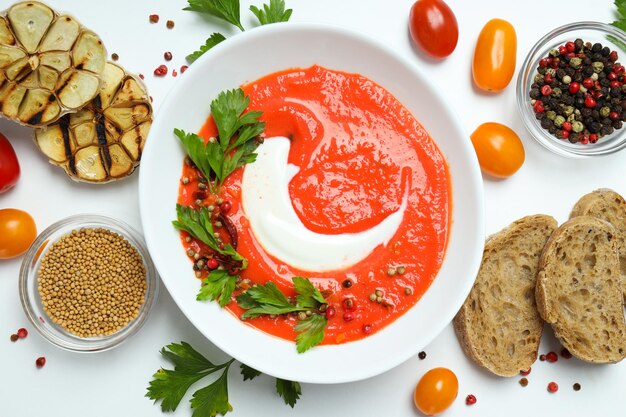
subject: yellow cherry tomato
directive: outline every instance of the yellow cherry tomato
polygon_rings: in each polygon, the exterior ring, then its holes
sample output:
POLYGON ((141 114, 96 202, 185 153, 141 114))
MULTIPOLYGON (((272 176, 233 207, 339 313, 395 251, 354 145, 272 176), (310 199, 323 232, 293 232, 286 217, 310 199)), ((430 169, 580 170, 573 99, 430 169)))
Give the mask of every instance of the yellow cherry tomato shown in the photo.
POLYGON ((472 133, 471 138, 480 166, 483 172, 494 177, 501 178, 506 178, 514 174, 523 164, 525 160, 525 153, 523 145, 516 133, 508 127, 499 123, 489 122, 481 125, 472 133))
POLYGON ((458 381, 456 376, 451 370, 441 367, 429 370, 426 374, 424 374, 416 386, 414 394, 414 401, 417 408, 424 414, 428 416, 434 416, 446 410, 453 402, 456 398, 458 393, 458 381))
POLYGON ((516 52, 517 42, 515 28, 508 22, 501 19, 491 19, 483 28, 478 38, 474 53, 472 69, 473 78, 477 87, 483 90, 491 92, 498 92, 503 90, 510 82, 514 74, 516 63, 516 52))
POLYGON ((26 252, 37 236, 36 226, 32 217, 27 213, 23 211, 15 209, 2 209, 0 212, 0 259, 7 259, 19 256, 26 252))

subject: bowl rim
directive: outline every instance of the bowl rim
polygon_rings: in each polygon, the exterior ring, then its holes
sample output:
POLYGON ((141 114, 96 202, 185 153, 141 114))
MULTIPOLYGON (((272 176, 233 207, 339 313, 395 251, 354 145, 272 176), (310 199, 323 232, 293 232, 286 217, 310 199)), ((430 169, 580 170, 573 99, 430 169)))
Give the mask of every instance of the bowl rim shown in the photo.
MULTIPOLYGON (((548 32, 537 41, 526 55, 518 73, 516 88, 516 100, 519 113, 525 128, 540 145, 558 155, 573 158, 587 158, 595 156, 606 156, 626 148, 626 125, 621 132, 607 140, 612 142, 599 142, 595 144, 579 145, 557 139, 539 125, 529 103, 528 90, 530 76, 536 73, 535 63, 544 55, 551 40, 566 33, 581 30, 587 30, 601 32, 608 36, 612 36, 626 44, 626 32, 614 26, 605 23, 594 21, 579 21, 560 26, 548 32)), ((614 41, 606 40, 614 45, 614 41)))
MULTIPOLYGON (((166 96, 155 117, 157 128, 153 125, 143 156, 150 156, 155 142, 163 120, 160 113, 168 113, 174 106, 174 97, 178 95, 176 87, 182 85, 193 76, 201 76, 204 65, 227 50, 246 43, 250 38, 278 34, 287 38, 295 32, 302 31, 342 37, 352 42, 375 49, 406 69, 423 82, 423 88, 435 97, 445 110, 448 122, 459 136, 468 137, 457 115, 439 92, 417 65, 382 43, 364 34, 333 25, 314 23, 288 23, 290 24, 264 25, 239 34, 209 50, 186 71, 186 77, 181 77, 166 96)), ((296 379, 301 382, 316 383, 340 383, 356 381, 375 376, 395 367, 418 353, 418 348, 422 348, 433 340, 449 324, 458 310, 449 309, 440 319, 440 325, 433 328, 424 339, 423 346, 406 348, 392 356, 386 355, 385 360, 371 362, 346 376, 336 373, 332 375, 308 374, 295 378, 285 370, 266 369, 261 363, 249 363, 261 372, 284 379, 296 379)), ((485 215, 483 182, 476 156, 469 141, 457 143, 467 155, 467 162, 470 168, 465 174, 472 186, 475 198, 476 217, 474 223, 477 233, 465 243, 476 243, 475 250, 481 254, 474 256, 466 269, 468 278, 458 285, 460 291, 450 299, 460 307, 472 288, 480 263, 485 234, 484 219, 485 215)), ((149 219, 150 207, 150 192, 147 186, 150 182, 147 166, 152 166, 153 162, 144 160, 139 179, 139 203, 142 223, 148 248, 153 251, 155 264, 159 271, 166 270, 166 261, 157 256, 157 237, 149 219)), ((227 354, 246 364, 249 358, 241 357, 240 352, 234 353, 231 346, 225 346, 225 336, 210 337, 206 324, 188 313, 189 309, 185 305, 193 300, 182 301, 178 299, 176 291, 165 278, 163 283, 179 308, 191 323, 213 344, 227 354)), ((311 350, 332 349, 345 353, 341 348, 374 338, 376 334, 363 339, 345 344, 319 346, 311 350)), ((305 352, 305 356, 318 358, 315 352, 305 352)), ((267 333, 265 337, 277 339, 267 333)), ((451 222, 453 227, 455 221, 454 216, 451 222)), ((446 257, 450 254, 448 245, 446 257)))
POLYGON ((140 330, 147 321, 158 298, 159 290, 159 278, 146 245, 140 233, 123 221, 100 214, 76 214, 57 221, 42 231, 31 245, 22 260, 19 273, 19 293, 21 304, 26 315, 39 334, 47 341, 53 345, 69 351, 84 353, 102 352, 117 347, 140 330), (130 323, 111 335, 92 338, 81 338, 61 329, 56 325, 52 324, 50 317, 46 315, 48 325, 40 322, 41 318, 34 312, 33 304, 38 301, 31 298, 28 293, 29 282, 38 278, 29 274, 34 258, 40 256, 53 244, 59 239, 74 230, 79 230, 85 228, 104 228, 119 234, 133 246, 141 256, 146 268, 146 290, 144 302, 137 316, 130 323), (51 236, 66 229, 66 233, 60 234, 54 242, 47 242, 51 236), (67 333, 67 337, 71 337, 75 341, 68 341, 58 333, 67 333))

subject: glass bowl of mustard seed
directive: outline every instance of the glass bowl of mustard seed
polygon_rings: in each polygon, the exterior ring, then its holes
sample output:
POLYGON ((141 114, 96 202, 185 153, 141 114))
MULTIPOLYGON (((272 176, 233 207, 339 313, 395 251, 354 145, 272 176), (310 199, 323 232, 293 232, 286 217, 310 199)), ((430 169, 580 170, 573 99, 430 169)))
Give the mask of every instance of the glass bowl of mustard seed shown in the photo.
POLYGON ((82 352, 99 352, 115 347, 137 332, 145 322, 156 300, 158 292, 158 277, 142 238, 133 228, 122 222, 105 216, 84 214, 69 217, 50 226, 39 235, 24 257, 20 271, 19 286, 21 301, 26 314, 37 330, 51 343, 68 350, 82 352))
POLYGON ((577 22, 557 28, 543 36, 531 49, 521 67, 517 81, 517 104, 524 124, 533 137, 544 147, 559 155, 573 157, 587 157, 611 154, 626 147, 626 69, 626 33, 613 26, 597 22, 577 22))

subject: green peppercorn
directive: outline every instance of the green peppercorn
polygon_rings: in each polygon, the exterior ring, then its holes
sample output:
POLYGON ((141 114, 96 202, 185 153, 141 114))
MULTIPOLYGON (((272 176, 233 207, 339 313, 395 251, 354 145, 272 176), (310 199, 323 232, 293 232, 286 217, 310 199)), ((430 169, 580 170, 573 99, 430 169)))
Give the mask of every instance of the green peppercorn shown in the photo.
POLYGON ((572 114, 568 116, 567 119, 568 122, 573 123, 576 119, 574 114, 572 114))
POLYGON ((600 116, 603 118, 605 118, 609 116, 611 111, 610 112, 610 108, 605 106, 600 109, 600 116))
POLYGON ((569 64, 572 68, 577 69, 579 68, 582 63, 582 62, 581 58, 575 57, 574 57, 570 59, 569 64))
POLYGON ((597 81, 598 79, 598 75, 597 73, 593 73, 590 78, 594 81, 597 81))
POLYGON ((538 74, 536 75, 535 75, 534 79, 534 83, 538 83, 542 81, 545 78, 542 75, 538 74))
POLYGON ((598 74, 602 72, 604 68, 604 64, 602 62, 598 61, 594 62, 593 61, 592 65, 594 73, 598 74))
POLYGON ((574 112, 574 107, 572 106, 565 106, 563 109, 564 115, 568 117, 574 112))
POLYGON ((554 120, 554 125, 559 128, 561 128, 563 124, 566 120, 563 116, 558 115, 554 120))
POLYGON ((551 96, 555 98, 560 98, 562 94, 562 90, 559 88, 557 87, 552 90, 551 96))
POLYGON ((570 76, 566 75, 562 78, 562 82, 567 85, 571 83, 572 80, 570 76))
POLYGON ((554 121, 556 117, 556 112, 551 110, 546 112, 546 117, 550 120, 554 121))
POLYGON ((583 131, 584 130, 584 126, 582 122, 578 121, 574 121, 572 124, 572 130, 577 133, 579 133, 583 131))
POLYGON ((553 68, 549 68, 546 70, 546 74, 550 74, 554 76, 556 74, 556 70, 553 68))
POLYGON ((549 53, 550 56, 555 57, 559 57, 560 53, 559 53, 558 49, 551 49, 549 53))

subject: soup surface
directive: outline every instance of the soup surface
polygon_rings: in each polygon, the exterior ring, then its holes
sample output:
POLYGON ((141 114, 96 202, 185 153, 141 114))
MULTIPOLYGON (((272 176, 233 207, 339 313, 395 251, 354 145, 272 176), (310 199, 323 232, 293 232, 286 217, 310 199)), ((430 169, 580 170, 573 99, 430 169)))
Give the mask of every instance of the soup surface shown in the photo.
MULTIPOLYGON (((244 181, 244 172, 254 164, 236 170, 224 182, 218 197, 232 204, 227 216, 238 230, 238 253, 248 259, 249 267, 240 274, 242 278, 261 284, 272 281, 288 296, 294 295, 291 277, 298 276, 309 278, 323 293, 328 303, 337 312, 329 320, 323 344, 336 344, 360 339, 381 329, 399 317, 419 300, 437 275, 444 258, 451 220, 451 182, 446 161, 433 140, 411 113, 389 92, 364 76, 314 66, 306 69, 290 69, 269 75, 241 87, 250 98, 249 110, 262 111, 261 121, 266 122, 263 144, 258 147, 259 158, 268 158, 263 153, 264 146, 281 141, 288 146, 287 161, 293 175, 285 186, 299 227, 304 226, 318 245, 328 242, 339 250, 302 253, 311 247, 303 236, 283 234, 280 228, 271 237, 250 225, 252 218, 269 205, 243 200, 242 184, 254 184, 257 180, 244 181), (351 247, 341 246, 342 238, 354 239, 373 248, 364 254, 354 254, 351 247), (345 264, 324 261, 338 252, 345 253, 345 264), (374 229, 381 230, 378 244, 365 235, 374 229), (283 249, 293 255, 289 260, 276 257, 283 249), (267 239, 272 239, 279 251, 268 249, 267 239), (311 268, 319 258, 319 269, 311 268), (308 257, 308 262, 300 261, 299 256, 308 257)), ((297 318, 292 316, 264 317, 245 321, 250 325, 276 336, 294 341, 297 318)), ((193 181, 180 187, 178 203, 193 206, 199 183, 193 181)), ((207 140, 218 132, 210 116, 198 134, 207 140)), ((182 232, 184 249, 207 251, 199 241, 186 241, 187 234, 182 232)), ((225 307, 238 317, 243 312, 234 299, 225 307)), ((194 168, 183 164, 182 177, 195 177, 194 168)), ((217 196, 211 196, 205 201, 207 205, 216 203, 217 196)), ((280 168, 263 160, 269 171, 280 168)), ((267 190, 279 190, 273 183, 267 190)), ((271 199, 277 197, 272 193, 264 198, 271 199)))

